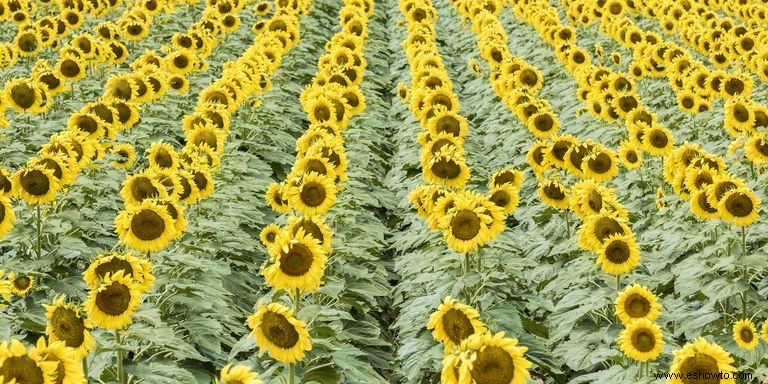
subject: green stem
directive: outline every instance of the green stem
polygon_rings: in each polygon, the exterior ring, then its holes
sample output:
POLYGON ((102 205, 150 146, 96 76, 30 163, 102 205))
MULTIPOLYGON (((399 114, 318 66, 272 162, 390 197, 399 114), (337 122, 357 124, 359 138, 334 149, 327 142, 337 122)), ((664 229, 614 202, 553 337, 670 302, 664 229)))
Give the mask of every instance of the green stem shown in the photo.
POLYGON ((42 234, 42 226, 41 213, 40 204, 36 204, 36 221, 37 237, 37 241, 36 248, 37 258, 40 259, 42 254, 41 250, 42 234))
POLYGON ((88 367, 87 356, 82 358, 82 366, 83 372, 85 379, 86 384, 89 383, 89 372, 88 367))
POLYGON ((295 363, 291 363, 289 366, 289 384, 295 384, 295 374, 296 368, 295 363))
POLYGON ((746 292, 742 292, 740 295, 742 304, 742 318, 744 319, 748 319, 747 314, 747 305, 746 292))
MULTIPOLYGON (((301 293, 297 287, 293 292, 294 316, 298 316, 298 313, 300 309, 301 293)), ((296 376, 296 363, 289 363, 289 384, 294 384, 296 376)))
POLYGON ((476 251, 477 263, 477 271, 479 274, 482 270, 482 260, 480 250, 479 248, 477 252, 476 251))
POLYGON ((746 258, 746 227, 744 226, 741 227, 742 237, 742 256, 746 258))
POLYGON ((568 213, 566 210, 562 210, 562 213, 566 228, 567 239, 571 237, 570 222, 568 215, 568 213))
MULTIPOLYGON (((715 226, 714 231, 714 243, 716 247, 718 243, 718 228, 719 227, 715 226)), ((719 250, 720 249, 716 248, 716 257, 719 257, 719 250)))
POLYGON ((117 348, 116 352, 117 356, 117 371, 118 381, 122 384, 127 384, 127 379, 124 368, 124 364, 125 352, 123 348, 122 341, 118 331, 115 331, 115 336, 117 344, 117 348))
POLYGON ((464 253, 464 260, 463 271, 462 275, 465 276, 468 274, 471 268, 471 262, 470 257, 468 252, 466 253, 464 253))
POLYGON ((620 275, 616 275, 616 290, 619 291, 621 290, 621 275, 619 274, 620 275))

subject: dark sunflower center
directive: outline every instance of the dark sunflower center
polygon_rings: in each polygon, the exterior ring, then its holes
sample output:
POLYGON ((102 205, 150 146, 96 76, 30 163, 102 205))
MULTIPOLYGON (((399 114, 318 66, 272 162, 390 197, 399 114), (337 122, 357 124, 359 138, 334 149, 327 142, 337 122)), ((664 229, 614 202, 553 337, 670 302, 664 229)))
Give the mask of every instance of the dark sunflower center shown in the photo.
POLYGON ((459 136, 461 131, 460 127, 461 127, 460 123, 454 116, 448 115, 439 117, 436 123, 436 131, 439 133, 446 132, 454 136, 459 136))
POLYGON ((21 83, 13 86, 10 91, 10 96, 13 102, 17 105, 23 109, 27 109, 31 107, 35 104, 36 98, 35 90, 26 83, 21 83))
POLYGON ((638 106, 637 100, 634 97, 630 96, 624 96, 619 99, 619 106, 625 113, 629 112, 634 109, 638 106))
POLYGON ((537 75, 533 70, 527 69, 523 69, 520 73, 519 78, 522 83, 530 87, 534 87, 538 82, 539 80, 537 75))
POLYGON ((745 327, 740 330, 739 335, 741 339, 742 340, 747 343, 751 342, 753 340, 754 336, 753 332, 748 328, 745 327))
POLYGON ((315 172, 321 175, 327 175, 328 169, 327 171, 326 167, 323 162, 317 159, 310 159, 305 163, 304 172, 308 174, 308 173, 315 172))
POLYGON ((299 229, 303 229, 305 233, 309 234, 311 236, 322 244, 325 240, 321 229, 319 226, 310 220, 302 219, 299 224, 294 227, 293 234, 295 235, 298 233, 299 229))
POLYGON ((514 183, 516 179, 515 174, 514 172, 510 171, 504 171, 500 173, 494 178, 494 185, 498 186, 510 183, 514 183))
POLYGON ((205 190, 208 185, 209 181, 205 174, 202 172, 195 172, 193 179, 194 182, 199 190, 201 191, 205 190))
POLYGON ((760 139, 756 141, 754 146, 757 151, 764 156, 768 156, 768 141, 761 139, 760 139))
POLYGON ((630 255, 630 248, 628 243, 623 240, 618 239, 613 241, 608 244, 605 250, 605 256, 611 263, 616 264, 621 264, 625 262, 629 259, 630 255))
POLYGON ((331 113, 329 107, 325 105, 320 105, 315 108, 313 112, 315 117, 318 121, 326 121, 330 119, 331 113))
POLYGON ((692 109, 695 104, 693 99, 689 97, 684 97, 681 101, 682 106, 686 109, 692 109))
POLYGON ((627 313, 633 318, 638 318, 645 317, 649 313, 651 309, 651 305, 647 298, 641 295, 637 294, 632 294, 625 302, 624 308, 626 313, 627 313))
MULTIPOLYGON (((119 99, 124 100, 130 100, 132 96, 132 89, 131 85, 129 81, 125 79, 121 79, 118 81, 116 81, 111 91, 113 96, 119 99)), ((121 111, 121 122, 126 122, 122 118, 123 115, 121 111)))
POLYGON ((734 216, 739 217, 745 217, 749 215, 754 210, 754 205, 750 197, 743 193, 739 192, 735 192, 728 197, 725 203, 725 206, 728 212, 734 216))
POLYGON ((511 355, 500 347, 494 346, 487 346, 481 351, 477 353, 477 357, 473 363, 471 373, 472 378, 478 384, 505 384, 513 382, 515 377, 514 368, 514 361, 511 355))
POLYGON ((439 159, 441 160, 435 161, 431 168, 432 171, 438 178, 451 180, 459 176, 461 172, 461 166, 452 159, 439 159))
POLYGON ((706 193, 700 193, 698 198, 697 201, 699 207, 706 212, 712 214, 718 212, 717 208, 712 207, 707 198, 707 197, 706 193))
POLYGON ((0 191, 7 193, 8 192, 12 189, 12 184, 10 180, 2 173, 0 171, 0 191))
POLYGON ((64 380, 66 376, 66 369, 64 363, 56 356, 52 354, 44 355, 44 361, 52 362, 56 364, 55 380, 55 384, 63 384, 64 380))
POLYGON ((738 104, 734 106, 732 114, 733 114, 734 119, 740 123, 744 123, 750 120, 749 111, 744 105, 738 104))
POLYGON ((564 157, 569 148, 571 147, 572 143, 568 141, 558 141, 553 144, 550 152, 557 160, 562 161, 564 160, 564 157))
POLYGON ((316 207, 320 205, 325 201, 326 197, 326 190, 322 183, 315 182, 308 182, 301 187, 300 197, 303 203, 311 207, 316 207))
POLYGON ((447 145, 454 145, 453 141, 449 139, 438 139, 433 142, 431 146, 431 153, 433 154, 438 153, 441 148, 447 145))
POLYGON ((444 331, 450 340, 457 345, 462 341, 474 333, 474 329, 470 320, 462 311, 452 308, 445 313, 442 317, 442 323, 444 331))
POLYGON ((717 184, 714 191, 715 193, 715 197, 716 197, 718 201, 722 199, 725 194, 729 191, 738 187, 736 184, 730 181, 724 181, 717 184))
POLYGON ((49 158, 47 158, 39 160, 38 164, 43 165, 46 169, 50 169, 54 172, 54 176, 56 179, 60 179, 63 175, 63 171, 60 165, 54 160, 49 158))
POLYGON ((52 315, 51 322, 56 337, 64 341, 67 347, 76 348, 81 346, 84 341, 84 336, 85 327, 83 319, 77 316, 76 312, 74 310, 67 308, 60 307, 55 309, 52 315))
POLYGON ((25 52, 34 52, 37 48, 37 40, 34 34, 30 33, 26 33, 19 36, 17 45, 19 49, 25 52))
POLYGON ((591 210, 595 213, 599 213, 601 210, 603 205, 603 201, 602 196, 599 192, 595 190, 591 190, 587 198, 587 204, 591 210))
POLYGON ((534 125, 537 130, 543 132, 547 132, 554 128, 554 121, 552 117, 548 114, 539 114, 534 120, 534 125))
POLYGON ((507 192, 503 190, 495 191, 491 196, 489 200, 495 204, 496 206, 504 208, 511 202, 511 196, 507 192))
POLYGON ((632 335, 632 346, 636 349, 641 352, 647 352, 652 350, 656 346, 656 341, 652 333, 646 329, 642 328, 635 331, 632 335))
POLYGON ((625 234, 623 228, 620 223, 616 220, 612 218, 608 217, 600 217, 595 224, 594 229, 594 234, 597 239, 602 242, 607 238, 613 235, 618 234, 625 234))
POLYGON ((633 164, 634 163, 638 162, 639 158, 637 153, 634 151, 628 151, 625 156, 626 161, 633 164))
POLYGON ((119 271, 123 271, 123 276, 133 276, 133 269, 130 263, 125 260, 115 257, 113 257, 110 261, 104 262, 97 266, 95 270, 96 274, 99 278, 105 278, 107 274, 113 274, 119 271))
POLYGON ((467 209, 464 209, 457 212, 451 220, 450 225, 451 231, 454 237, 466 241, 475 238, 481 230, 481 220, 475 212, 467 209))
POLYGON ((16 278, 15 278, 12 283, 16 289, 23 291, 29 288, 31 284, 31 279, 27 276, 20 276, 16 278))
POLYGON ((215 151, 218 150, 218 141, 216 135, 212 130, 208 129, 203 129, 205 130, 200 131, 194 141, 195 145, 205 144, 215 151))
POLYGON ((277 233, 275 232, 268 232, 265 237, 269 243, 273 243, 275 241, 277 233))
POLYGON ((666 148, 669 142, 669 139, 665 133, 661 130, 655 129, 650 132, 649 137, 649 141, 652 146, 656 148, 666 148))
POLYGON ((157 213, 151 210, 142 210, 133 217, 131 221, 131 229, 135 236, 144 241, 149 241, 157 239, 166 231, 165 223, 162 217, 157 213))
POLYGON ((261 325, 262 331, 268 340, 273 344, 284 349, 290 349, 298 343, 299 338, 299 334, 293 325, 281 314, 280 314, 269 311, 263 314, 261 325))
POLYGON ((183 69, 187 68, 189 64, 189 58, 183 55, 178 55, 180 56, 176 56, 173 60, 173 63, 176 68, 183 69))
POLYGON ((124 313, 128 307, 131 299, 131 293, 129 287, 116 281, 110 284, 107 288, 97 293, 95 300, 96 305, 100 311, 112 316, 118 316, 124 313))
POLYGON ((582 161, 586 156, 588 152, 589 147, 582 145, 572 150, 569 156, 569 160, 572 166, 581 171, 582 169, 582 161))
POLYGON ((98 130, 99 126, 98 122, 90 116, 84 115, 79 115, 75 120, 75 125, 78 129, 82 131, 90 134, 94 133, 98 130))
POLYGON ((50 179, 40 170, 35 169, 22 173, 20 180, 20 184, 25 191, 31 195, 36 196, 42 196, 48 193, 50 189, 50 179))
POLYGON ((290 276, 303 276, 309 271, 312 265, 314 257, 311 250, 302 244, 292 244, 287 252, 281 252, 280 261, 280 269, 286 274, 290 276))
POLYGON ((79 64, 75 60, 71 59, 66 59, 61 62, 60 69, 62 75, 66 77, 71 78, 78 76, 82 70, 79 64))
POLYGON ((606 154, 601 152, 595 156, 589 158, 587 165, 591 171, 598 174, 602 174, 607 172, 611 169, 612 161, 610 157, 606 154))
POLYGON ((133 198, 139 202, 151 197, 158 196, 159 192, 155 185, 152 182, 150 178, 146 177, 138 177, 132 181, 130 190, 133 198))
POLYGON ((724 85, 726 93, 730 95, 736 95, 740 94, 745 90, 745 86, 742 80, 735 78, 731 78, 726 81, 724 85))
POLYGON ((0 368, 0 376, 4 377, 4 382, 13 382, 15 378, 15 383, 20 384, 42 384, 45 382, 42 370, 38 366, 36 362, 26 355, 21 356, 13 356, 5 359, 5 360, 0 368))
POLYGON ((719 367, 715 358, 703 353, 697 353, 693 356, 685 359, 680 366, 680 373, 682 373, 682 382, 685 384, 720 384, 719 373, 719 367))
POLYGON ((545 195, 549 198, 557 201, 561 201, 566 197, 562 189, 559 184, 553 183, 548 183, 543 187, 543 191, 545 195))

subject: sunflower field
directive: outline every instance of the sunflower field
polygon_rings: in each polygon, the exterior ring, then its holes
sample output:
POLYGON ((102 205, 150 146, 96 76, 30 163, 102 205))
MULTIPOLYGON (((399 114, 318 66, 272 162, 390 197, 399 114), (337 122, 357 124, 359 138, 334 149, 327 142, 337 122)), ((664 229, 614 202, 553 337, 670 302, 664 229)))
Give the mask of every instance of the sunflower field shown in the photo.
POLYGON ((768 189, 768 0, 0 0, 0 384, 146 383, 151 384, 425 384, 642 383, 709 384, 768 383, 768 214, 764 202, 768 189))

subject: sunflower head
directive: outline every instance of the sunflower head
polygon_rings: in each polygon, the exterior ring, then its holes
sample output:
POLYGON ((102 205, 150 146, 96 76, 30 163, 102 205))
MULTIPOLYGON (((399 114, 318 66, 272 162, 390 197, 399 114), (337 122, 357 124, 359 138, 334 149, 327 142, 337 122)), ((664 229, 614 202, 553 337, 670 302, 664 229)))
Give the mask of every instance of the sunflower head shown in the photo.
POLYGON ((751 320, 743 319, 734 324, 733 329, 733 339, 741 349, 748 350, 752 350, 757 347, 759 340, 756 327, 751 320))
MULTIPOLYGON (((670 373, 675 374, 679 374, 685 377, 691 375, 695 375, 698 377, 704 377, 709 376, 711 382, 719 382, 720 380, 716 378, 723 374, 732 374, 736 369, 732 366, 733 360, 730 354, 717 344, 708 342, 704 338, 700 337, 684 345, 681 349, 674 351, 674 359, 670 366, 670 373)), ((685 381, 679 381, 681 384, 685 381)))
POLYGON ((89 321, 97 327, 113 330, 120 330, 132 323, 132 316, 136 308, 139 304, 139 297, 141 293, 136 283, 128 276, 125 275, 122 269, 113 274, 109 274, 101 283, 97 288, 91 290, 88 298, 84 305, 89 321))
POLYGON ((252 329, 251 336, 255 338, 262 354, 266 350, 274 359, 287 364, 293 363, 303 360, 306 351, 310 351, 312 347, 305 323, 295 318, 292 310, 282 304, 276 303, 265 305, 260 301, 256 313, 248 317, 248 325, 252 329))
POLYGON ((661 354, 664 344, 660 327, 651 321, 645 318, 640 318, 631 321, 621 333, 619 337, 619 344, 623 353, 628 357, 638 361, 645 361, 654 360, 661 354))
POLYGON ((245 365, 239 365, 233 368, 231 363, 221 369, 221 384, 264 384, 259 378, 258 374, 245 365))
POLYGON ((439 342, 443 343, 447 352, 457 347, 466 339, 470 336, 476 333, 484 333, 485 327, 479 319, 479 314, 477 310, 467 305, 458 302, 450 297, 446 297, 434 313, 432 313, 427 324, 427 328, 433 331, 433 337, 439 342))
POLYGON ((0 343, 0 378, 3 378, 3 383, 16 383, 47 384, 54 383, 55 379, 57 363, 52 361, 46 361, 40 350, 36 348, 27 348, 19 341, 14 339, 9 342, 0 343))
POLYGON ((530 376, 529 370, 533 365, 523 356, 528 347, 518 346, 517 339, 504 337, 504 332, 495 333, 485 332, 487 333, 475 333, 462 342, 460 348, 462 355, 459 371, 459 383, 524 383, 530 376))
POLYGON ((615 302, 615 310, 617 315, 623 324, 628 325, 634 320, 642 318, 652 321, 656 319, 660 314, 660 310, 661 306, 656 297, 649 289, 638 284, 630 284, 619 294, 615 302))
POLYGON ((146 199, 139 204, 131 205, 119 213, 115 220, 116 231, 120 239, 125 245, 143 253, 157 251, 166 247, 176 235, 177 230, 167 208, 151 199, 146 199))
POLYGON ((51 305, 44 305, 46 312, 47 324, 45 333, 50 339, 50 341, 63 341, 67 347, 73 348, 80 357, 87 355, 89 351, 95 348, 95 340, 91 334, 85 320, 81 315, 80 308, 76 305, 67 301, 65 296, 60 295, 53 301, 51 305))

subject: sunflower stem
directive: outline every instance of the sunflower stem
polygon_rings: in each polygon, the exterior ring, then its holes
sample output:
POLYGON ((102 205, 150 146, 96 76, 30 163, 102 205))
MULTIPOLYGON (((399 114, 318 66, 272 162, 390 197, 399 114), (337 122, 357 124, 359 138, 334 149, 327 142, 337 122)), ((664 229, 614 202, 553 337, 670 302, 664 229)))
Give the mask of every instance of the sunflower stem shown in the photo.
POLYGON ((85 379, 86 384, 90 383, 89 382, 89 372, 88 367, 87 356, 82 358, 82 366, 83 372, 85 379))
POLYGON ((566 232, 567 238, 570 238, 571 236, 570 225, 570 221, 568 216, 568 212, 566 210, 562 210, 562 213, 566 228, 566 232))
POLYGON ((741 246, 742 244, 742 255, 745 259, 747 255, 746 252, 746 227, 742 225, 741 229, 742 241, 741 246))
POLYGON ((740 295, 742 304, 742 318, 744 319, 748 319, 747 314, 747 305, 746 292, 742 292, 740 295))
POLYGON ((618 274, 616 276, 616 290, 619 291, 621 290, 621 276, 622 275, 618 274))
POLYGON ((295 363, 291 363, 290 365, 289 363, 289 384, 294 384, 295 382, 295 375, 296 367, 295 363))
POLYGON ((480 249, 479 247, 477 253, 476 251, 477 263, 477 271, 479 274, 482 270, 482 261, 480 249))
POLYGON ((119 334, 119 331, 115 331, 115 335, 117 346, 116 352, 117 358, 117 371, 118 381, 122 384, 127 384, 127 380, 124 369, 124 355, 125 351, 124 351, 121 338, 119 334))
POLYGON ((41 248, 42 230, 42 226, 41 213, 40 204, 36 204, 36 219, 37 241, 36 248, 37 258, 40 259, 41 257, 41 248))

